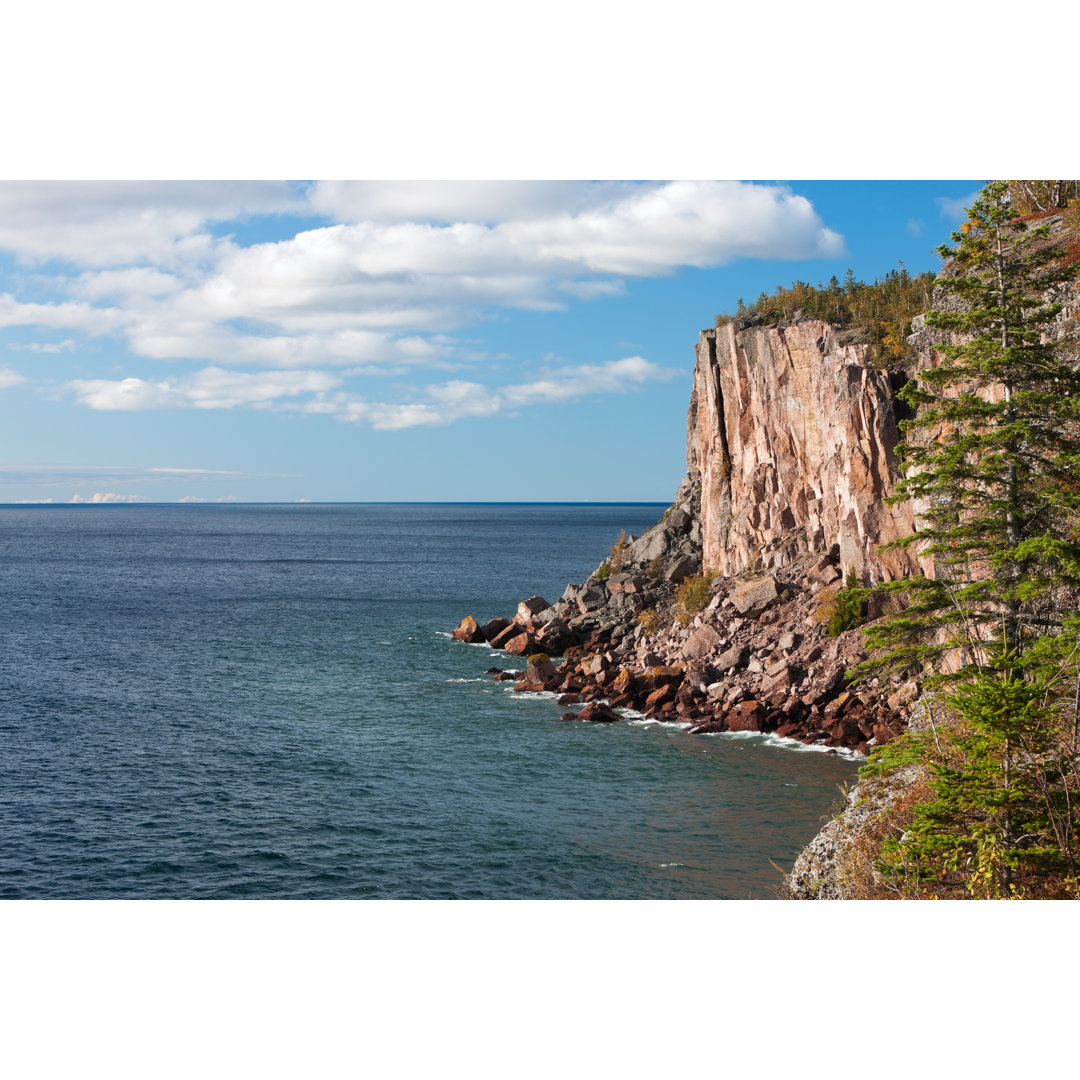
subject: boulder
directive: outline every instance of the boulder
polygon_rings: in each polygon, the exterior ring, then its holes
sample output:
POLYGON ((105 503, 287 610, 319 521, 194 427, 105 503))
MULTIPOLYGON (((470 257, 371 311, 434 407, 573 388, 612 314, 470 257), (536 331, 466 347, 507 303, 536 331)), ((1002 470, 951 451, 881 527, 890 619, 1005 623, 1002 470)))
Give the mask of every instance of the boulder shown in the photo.
POLYGON ((480 643, 486 640, 483 633, 474 617, 468 614, 451 634, 453 639, 471 643, 480 643))
POLYGON ((749 699, 734 706, 729 710, 726 719, 729 731, 761 731, 767 712, 764 704, 756 699, 749 699))
POLYGON ((510 621, 504 618, 496 617, 485 623, 481 629, 484 639, 490 642, 493 639, 502 631, 511 625, 510 621))
POLYGON ((612 708, 600 702, 592 702, 584 707, 577 715, 576 720, 584 722, 598 722, 605 723, 616 722, 619 718, 612 708))
POLYGON ((539 683, 545 685, 558 678, 558 670, 547 655, 543 653, 535 653, 529 656, 526 667, 525 680, 530 683, 539 683))
POLYGON ((779 595, 775 580, 770 576, 753 581, 747 582, 737 588, 730 594, 730 598, 739 614, 745 616, 753 616, 762 612, 772 603, 778 599, 779 595))
POLYGON ((535 595, 519 603, 514 621, 520 625, 531 626, 534 616, 551 606, 541 597, 535 595))
POLYGON ((746 646, 734 646, 723 653, 714 661, 714 667, 721 673, 745 666, 749 657, 749 652, 746 646))
POLYGON ((700 568, 700 560, 697 556, 689 555, 684 555, 669 565, 664 574, 664 579, 670 583, 677 584, 687 577, 697 572, 700 568))
POLYGON ((709 625, 703 625, 691 634, 683 647, 682 654, 686 659, 698 659, 704 657, 721 644, 723 640, 718 632, 709 625))
POLYGON ((519 632, 518 635, 512 638, 506 643, 505 648, 506 652, 510 655, 524 655, 533 651, 541 651, 536 646, 530 635, 524 632, 519 632))
POLYGON ((507 626, 489 641, 492 647, 498 649, 505 649, 510 641, 521 635, 522 631, 520 626, 509 622, 507 626))

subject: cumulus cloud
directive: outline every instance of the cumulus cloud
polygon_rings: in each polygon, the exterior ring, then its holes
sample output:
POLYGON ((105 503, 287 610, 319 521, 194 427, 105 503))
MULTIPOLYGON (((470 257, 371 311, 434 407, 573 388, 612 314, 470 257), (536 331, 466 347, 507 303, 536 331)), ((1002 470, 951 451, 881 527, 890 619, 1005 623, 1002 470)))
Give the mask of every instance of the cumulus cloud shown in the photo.
POLYGON ((629 182, 521 181, 325 181, 314 184, 307 195, 314 211, 343 222, 413 220, 447 224, 466 221, 490 224, 510 219, 519 220, 581 211, 617 201, 639 186, 629 182))
POLYGON ((0 184, 0 248, 33 265, 53 260, 32 286, 0 293, 0 327, 33 327, 75 335, 57 345, 25 346, 41 353, 72 348, 82 336, 121 339, 132 356, 175 364, 211 365, 162 378, 140 372, 125 379, 81 377, 64 384, 80 404, 99 410, 262 408, 320 413, 381 428, 444 424, 456 419, 637 388, 661 371, 640 358, 549 372, 542 378, 492 387, 478 373, 484 346, 454 336, 507 310, 548 311, 626 293, 628 279, 674 274, 683 267, 711 268, 742 258, 803 258, 842 254, 844 240, 822 222, 811 203, 785 186, 728 181, 586 182, 379 182, 290 184, 0 184), (236 220, 280 213, 329 222, 273 241, 246 243, 220 233, 236 220), (419 387, 408 400, 388 401, 347 381, 405 371, 419 387), (469 374, 423 388, 426 372, 469 374))
POLYGON ((88 497, 76 494, 67 502, 72 503, 85 503, 89 504, 112 503, 134 503, 146 501, 146 496, 108 492, 108 493, 97 492, 88 497))
POLYGON ((7 182, 0 185, 0 248, 28 261, 59 259, 87 266, 116 266, 147 260, 173 265, 205 258, 213 253, 214 239, 204 231, 205 224, 256 214, 295 212, 307 208, 302 194, 283 183, 271 182, 7 182))
POLYGON ((0 390, 6 389, 19 384, 25 381, 25 377, 11 369, 5 368, 0 368, 0 390))
POLYGON ((281 399, 303 394, 324 392, 338 386, 342 380, 326 373, 310 371, 241 373, 210 366, 185 378, 152 380, 130 377, 118 380, 71 380, 65 388, 75 392, 79 401, 93 409, 107 411, 137 411, 153 409, 230 409, 243 406, 264 408, 281 399))
MULTIPOLYGON (((568 366, 551 370, 539 379, 493 388, 476 381, 454 380, 422 388, 416 400, 397 402, 375 401, 340 389, 343 379, 325 372, 310 371, 243 373, 208 367, 185 379, 148 380, 132 377, 116 380, 73 380, 65 386, 82 404, 101 411, 199 408, 203 409, 264 408, 328 416, 382 430, 397 430, 419 426, 442 426, 463 418, 486 416, 531 405, 563 403, 588 396, 627 393, 651 381, 666 381, 683 373, 657 365, 637 355, 596 365, 568 366)), ((151 472, 175 472, 190 476, 199 470, 155 469, 151 472)))
POLYGON ((634 356, 598 365, 557 368, 538 380, 492 388, 477 382, 457 380, 425 388, 421 400, 401 403, 374 402, 346 394, 324 396, 305 405, 303 411, 330 414, 341 420, 363 424, 377 430, 399 430, 420 426, 444 426, 464 418, 489 416, 531 405, 562 403, 599 394, 624 393, 637 389, 650 380, 666 381, 683 373, 677 370, 664 368, 640 357, 634 356))

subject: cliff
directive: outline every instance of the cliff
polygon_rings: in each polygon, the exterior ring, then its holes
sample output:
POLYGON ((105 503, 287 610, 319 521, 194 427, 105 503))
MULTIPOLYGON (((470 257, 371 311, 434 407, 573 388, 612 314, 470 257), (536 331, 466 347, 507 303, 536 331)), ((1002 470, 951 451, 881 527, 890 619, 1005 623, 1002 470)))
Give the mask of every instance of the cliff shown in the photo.
POLYGON ((914 558, 903 551, 881 552, 880 545, 912 532, 911 507, 886 505, 897 476, 895 450, 898 440, 896 405, 888 373, 868 366, 869 346, 844 342, 844 333, 825 323, 806 320, 770 327, 748 325, 740 319, 700 334, 688 419, 687 469, 700 478, 702 554, 704 564, 730 576, 759 559, 762 569, 779 568, 805 553, 826 553, 836 544, 843 572, 853 571, 864 584, 907 576, 919 570, 914 558))

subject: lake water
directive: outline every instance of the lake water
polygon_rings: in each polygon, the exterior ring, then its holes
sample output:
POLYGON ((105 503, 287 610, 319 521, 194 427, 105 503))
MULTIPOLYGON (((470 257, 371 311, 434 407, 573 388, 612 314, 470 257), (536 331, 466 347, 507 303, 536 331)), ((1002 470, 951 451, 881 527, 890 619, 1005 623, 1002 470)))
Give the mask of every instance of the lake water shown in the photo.
POLYGON ((503 654, 448 639, 463 614, 512 616, 518 600, 536 592, 554 601, 569 581, 581 581, 602 560, 621 528, 637 534, 657 521, 663 505, 336 505, 0 506, 0 898, 770 898, 780 877, 769 860, 787 868, 857 773, 852 761, 754 736, 687 736, 678 728, 654 724, 568 725, 551 698, 516 694, 484 673, 490 665, 524 667, 503 654))

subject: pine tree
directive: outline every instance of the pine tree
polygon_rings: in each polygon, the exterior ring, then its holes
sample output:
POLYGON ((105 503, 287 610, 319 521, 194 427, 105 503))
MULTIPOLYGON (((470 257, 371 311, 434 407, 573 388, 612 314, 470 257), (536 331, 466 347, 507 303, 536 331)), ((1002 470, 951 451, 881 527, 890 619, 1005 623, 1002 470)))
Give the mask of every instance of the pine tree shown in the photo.
POLYGON ((926 317, 927 326, 951 333, 954 342, 939 346, 942 363, 920 372, 901 394, 918 413, 903 425, 906 441, 900 449, 906 475, 896 488, 895 500, 914 500, 922 521, 918 533, 902 542, 933 558, 934 577, 908 582, 914 600, 905 615, 876 630, 871 643, 892 650, 892 662, 925 664, 951 651, 962 668, 984 666, 1002 653, 1020 654, 1025 638, 1057 629, 1055 595, 1062 587, 1080 585, 1080 392, 1080 372, 1061 342, 1043 339, 1060 312, 1064 286, 1075 277, 1076 267, 1064 262, 1064 253, 1046 244, 1047 226, 1033 228, 1013 220, 1005 183, 993 183, 980 194, 961 230, 952 235, 957 247, 938 249, 951 263, 937 283, 947 303, 926 317))
POLYGON ((1016 221, 1005 183, 990 183, 970 209, 966 223, 938 253, 951 261, 938 280, 939 306, 925 321, 952 339, 937 348, 942 360, 909 383, 902 395, 918 412, 904 426, 904 475, 894 498, 914 500, 921 527, 903 542, 933 560, 933 576, 889 585, 911 601, 905 610, 866 632, 870 644, 886 653, 863 668, 937 665, 937 680, 951 680, 953 689, 939 698, 952 722, 940 735, 916 737, 930 769, 931 797, 915 809, 912 827, 887 853, 882 867, 893 878, 922 887, 929 881, 981 897, 1020 896, 1029 885, 1055 879, 1064 895, 1080 895, 1080 777, 1076 712, 1080 699, 1080 622, 1074 609, 1080 586, 1080 378, 1075 341, 1052 340, 1049 332, 1077 268, 1047 242, 1048 228, 1016 221))

